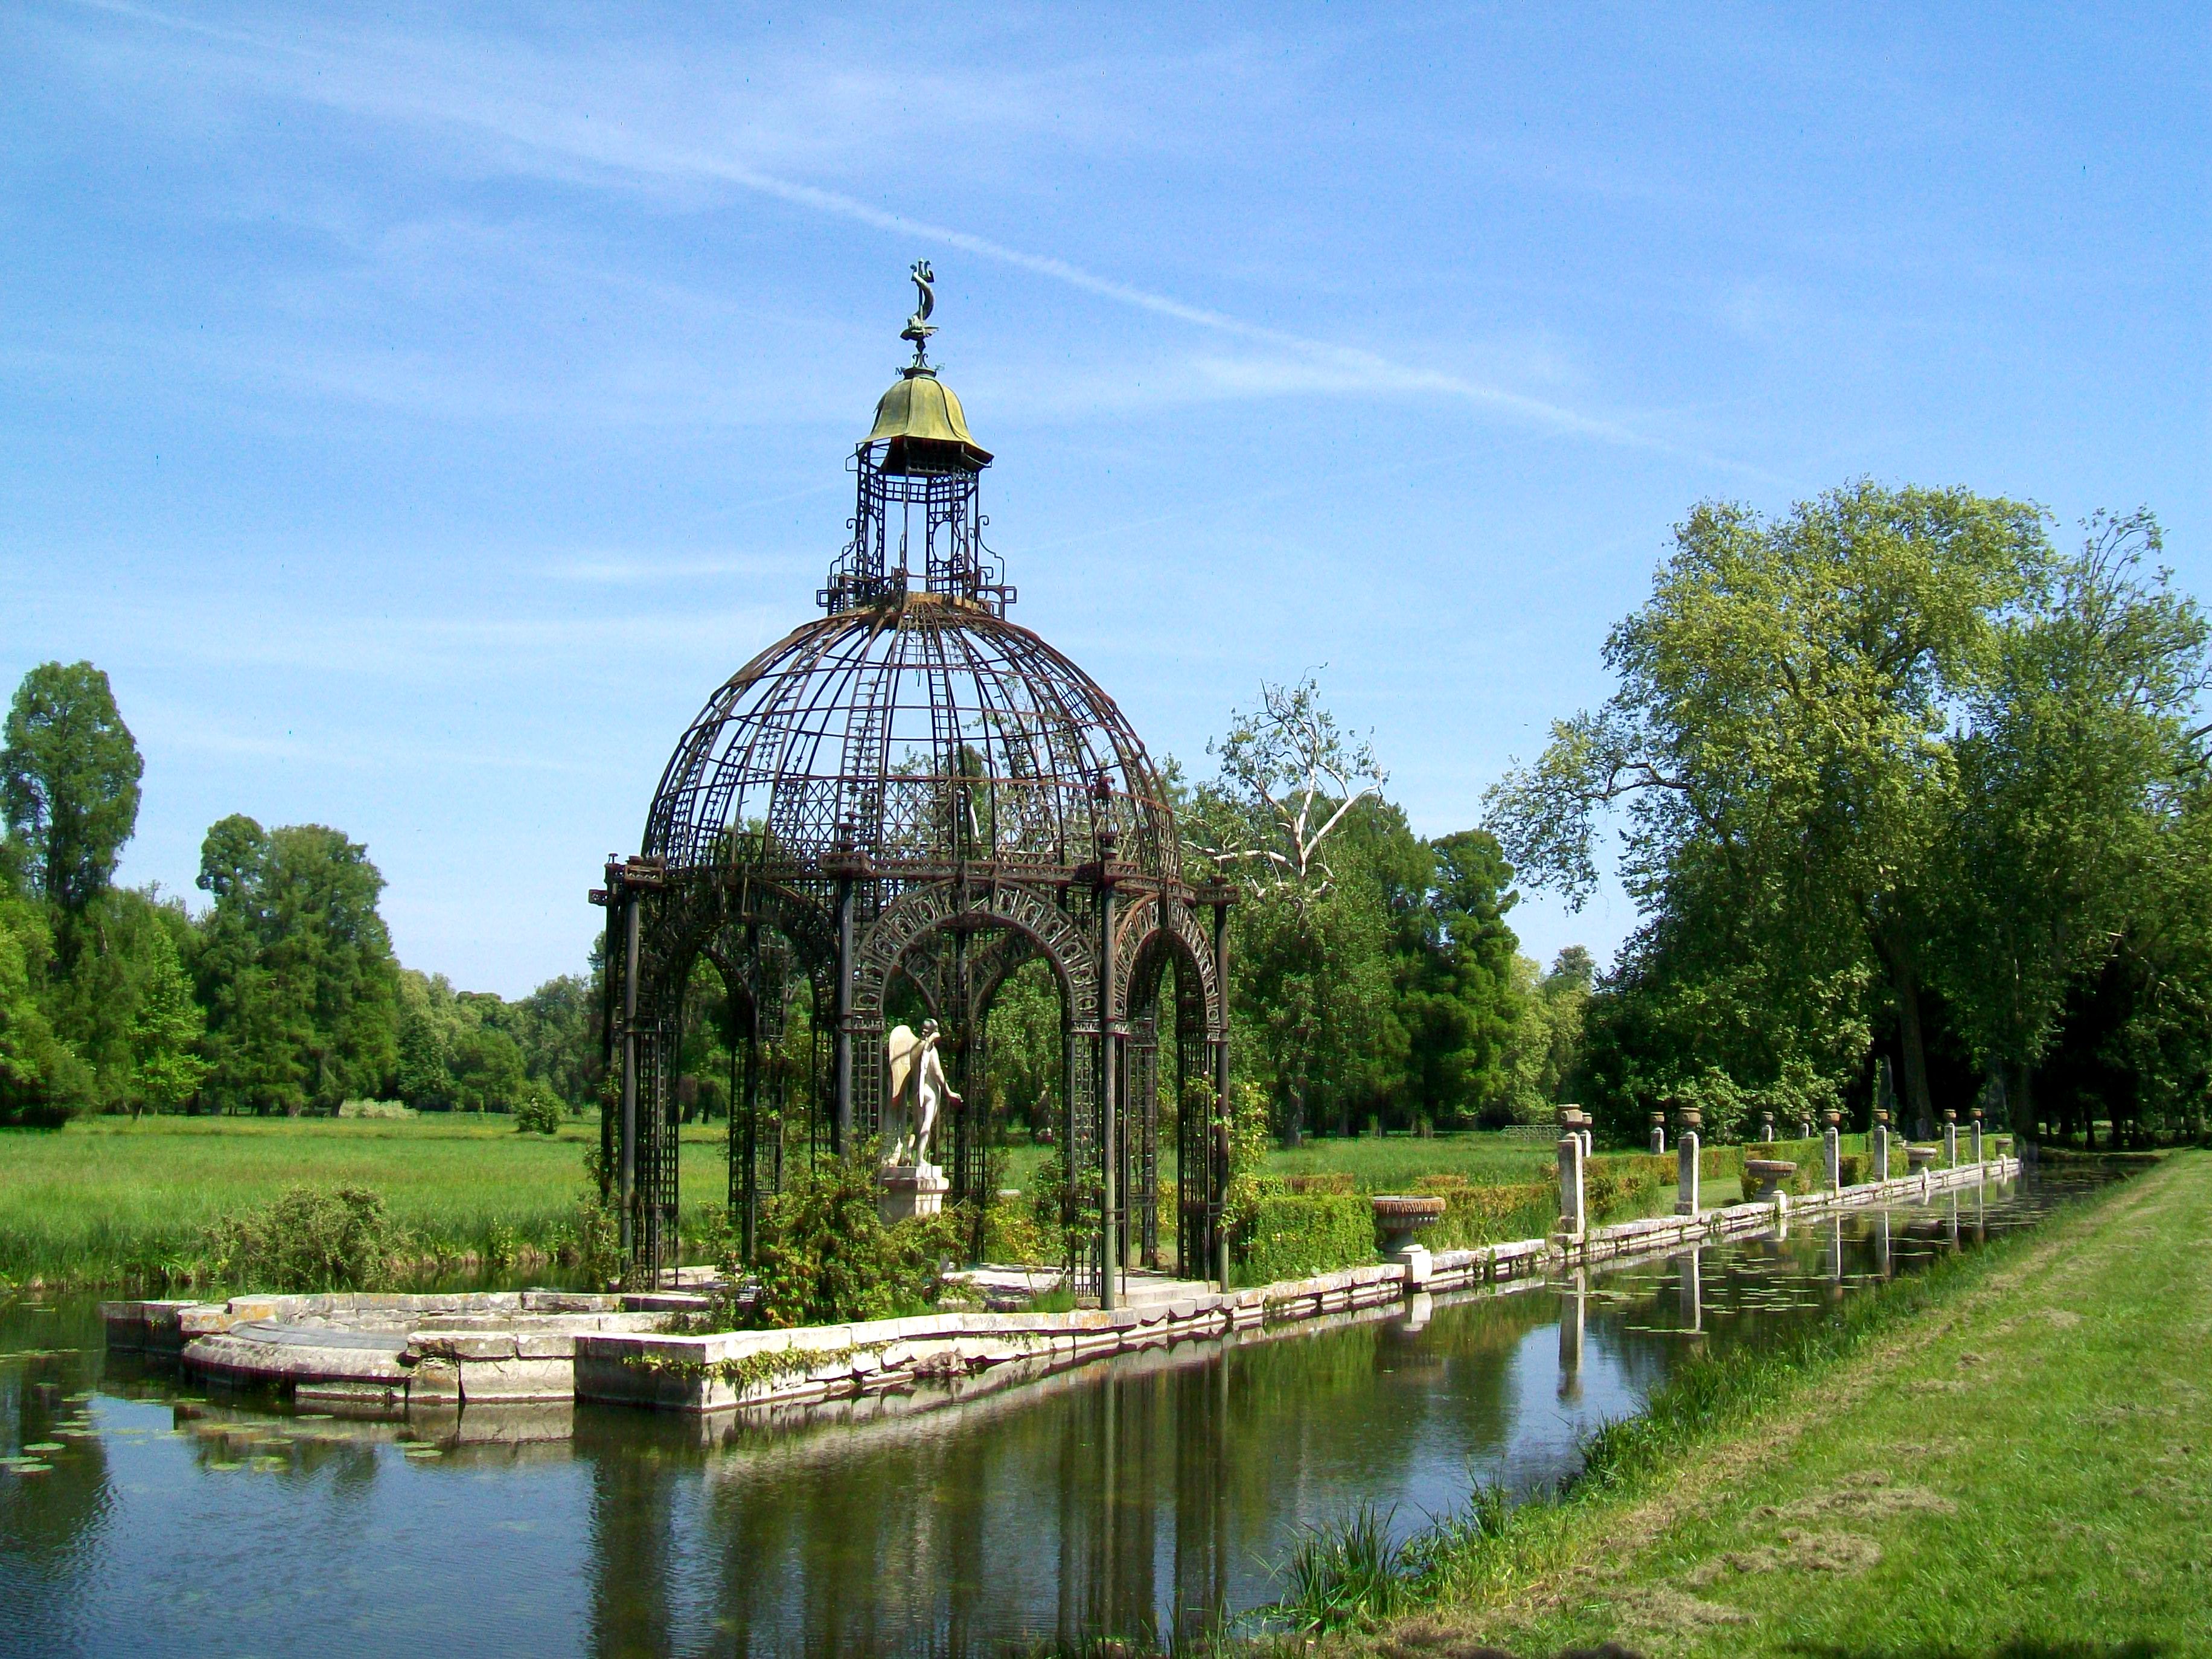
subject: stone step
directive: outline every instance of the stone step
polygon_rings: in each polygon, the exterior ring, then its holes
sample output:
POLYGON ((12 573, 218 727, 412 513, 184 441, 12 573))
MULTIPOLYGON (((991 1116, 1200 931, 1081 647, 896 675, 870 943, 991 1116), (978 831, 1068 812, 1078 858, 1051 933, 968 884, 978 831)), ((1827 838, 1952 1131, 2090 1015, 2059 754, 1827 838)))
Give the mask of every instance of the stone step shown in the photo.
POLYGON ((1209 1281, 1172 1279, 1161 1274, 1133 1269, 1126 1274, 1121 1287, 1121 1305, 1136 1307, 1166 1304, 1210 1292, 1214 1288, 1209 1281))

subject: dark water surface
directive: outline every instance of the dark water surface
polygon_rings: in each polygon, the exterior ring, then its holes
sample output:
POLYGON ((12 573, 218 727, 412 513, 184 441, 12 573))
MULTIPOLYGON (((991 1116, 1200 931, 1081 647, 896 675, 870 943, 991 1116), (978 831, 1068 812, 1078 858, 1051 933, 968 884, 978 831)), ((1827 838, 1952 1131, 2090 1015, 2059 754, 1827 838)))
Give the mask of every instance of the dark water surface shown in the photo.
POLYGON ((1401 1533, 1463 1504, 1478 1482, 1524 1491, 1574 1473, 1581 1433, 1637 1407, 1677 1360, 1826 1317, 1855 1289, 2033 1220, 2070 1188, 2046 1178, 1794 1224, 1784 1239, 1751 1239, 1527 1289, 1437 1298, 1432 1306, 1128 1358, 940 1413, 872 1425, 769 1434, 602 1407, 353 1423, 208 1395, 162 1369, 105 1355, 94 1298, 0 1306, 0 1655, 317 1656, 967 1653, 1109 1632, 1171 1632, 1273 1598, 1272 1571, 1302 1524, 1337 1520, 1364 1501, 1391 1510, 1401 1533))

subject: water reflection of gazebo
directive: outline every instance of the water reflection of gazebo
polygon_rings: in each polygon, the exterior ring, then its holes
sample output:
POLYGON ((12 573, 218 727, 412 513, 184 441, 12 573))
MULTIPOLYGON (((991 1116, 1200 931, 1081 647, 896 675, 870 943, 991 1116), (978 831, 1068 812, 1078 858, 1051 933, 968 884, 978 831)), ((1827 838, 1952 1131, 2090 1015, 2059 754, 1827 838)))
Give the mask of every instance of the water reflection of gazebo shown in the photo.
POLYGON ((1142 744, 1108 694, 1038 635, 1006 618, 1016 594, 983 540, 978 479, 993 458, 971 437, 960 402, 926 359, 930 273, 916 266, 922 302, 903 333, 915 350, 849 463, 858 483, 850 539, 816 597, 824 614, 763 651, 716 690, 678 744, 654 797, 638 856, 609 860, 606 876, 609 1060, 621 1092, 605 1137, 632 1278, 650 1280, 678 1260, 676 1071, 683 1003, 702 957, 717 970, 741 1056, 730 1115, 730 1203, 750 1242, 759 1183, 763 1050, 803 1000, 828 1041, 817 1062, 812 1145, 849 1153, 878 1129, 886 1100, 886 1009, 915 998, 945 1032, 954 1089, 966 1102, 951 1125, 951 1201, 966 1207, 979 1252, 994 1133, 985 1077, 992 1004, 1012 972, 1042 959, 1060 994, 1064 1048, 1059 1133, 1070 1173, 1065 1215, 1076 1290, 1114 1304, 1121 1266, 1158 1257, 1160 1086, 1172 1085, 1178 1144, 1177 1257, 1187 1276, 1220 1273, 1226 888, 1185 879, 1172 806, 1142 744))

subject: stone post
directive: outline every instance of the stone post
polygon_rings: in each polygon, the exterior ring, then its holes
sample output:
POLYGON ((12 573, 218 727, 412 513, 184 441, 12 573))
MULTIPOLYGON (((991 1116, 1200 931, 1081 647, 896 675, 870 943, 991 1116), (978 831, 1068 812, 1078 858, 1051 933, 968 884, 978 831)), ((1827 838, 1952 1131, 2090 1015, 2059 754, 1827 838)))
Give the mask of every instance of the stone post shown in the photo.
POLYGON ((1650 1151, 1652 1155, 1663 1155, 1666 1149, 1665 1143, 1664 1114, 1655 1110, 1650 1115, 1650 1151))
POLYGON ((1826 1122, 1823 1136, 1824 1169, 1828 1189, 1832 1194, 1841 1190, 1840 1171, 1840 1115, 1832 1109, 1825 1114, 1826 1122))
POLYGON ((1763 1142, 1772 1143, 1775 1139, 1775 1127, 1772 1115, 1769 1112, 1762 1115, 1760 1124, 1760 1138, 1763 1142))
POLYGON ((1675 1210, 1676 1214, 1694 1217, 1699 1212, 1699 1138, 1697 1132, 1701 1123, 1701 1112, 1695 1108, 1680 1110, 1678 1118, 1677 1152, 1678 1161, 1678 1196, 1675 1210))
POLYGON ((1947 1108, 1943 1113, 1942 1142, 1945 1168, 1956 1168, 1958 1162, 1956 1111, 1947 1108))
POLYGON ((1890 1176, 1889 1134, 1887 1110, 1877 1108, 1871 1137, 1874 1164, 1874 1180, 1885 1182, 1890 1176))
POLYGON ((1558 1143, 1560 1208, 1557 1233, 1566 1239, 1579 1240, 1585 1231, 1583 1163, 1584 1149, 1580 1133, 1570 1127, 1558 1143))
POLYGON ((1971 1127, 1972 1162, 1978 1166, 1985 1162, 1982 1115, 1981 1109, 1978 1108, 1973 1112, 1971 1127))

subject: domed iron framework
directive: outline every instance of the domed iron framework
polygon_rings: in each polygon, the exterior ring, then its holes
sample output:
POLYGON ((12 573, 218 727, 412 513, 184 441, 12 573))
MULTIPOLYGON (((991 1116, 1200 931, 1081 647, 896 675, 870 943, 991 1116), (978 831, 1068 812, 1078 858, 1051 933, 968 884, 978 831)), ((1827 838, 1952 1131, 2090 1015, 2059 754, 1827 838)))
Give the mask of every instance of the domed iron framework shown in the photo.
POLYGON ((758 1194, 762 1055, 803 984, 832 1038, 811 1144, 836 1155, 854 1152, 878 1128, 886 1097, 885 1008, 897 981, 910 983, 945 1034, 959 1107, 951 1124, 951 1201, 965 1207, 980 1255, 994 1133, 984 1081, 990 1010, 1011 973, 1041 957, 1060 991, 1063 1040, 1060 1140, 1070 1171, 1063 1214, 1073 1288, 1111 1308, 1132 1258, 1158 1263, 1160 1006, 1171 965, 1176 994, 1167 1022, 1177 1105, 1177 1263, 1187 1276, 1224 1273, 1226 886, 1185 879, 1172 807, 1142 744, 1109 696, 1066 657, 1005 614, 1016 596, 983 541, 978 477, 993 458, 969 434, 962 405, 926 360, 932 280, 926 263, 914 271, 922 302, 903 333, 916 349, 850 463, 858 483, 850 538, 816 599, 825 613, 761 653, 716 690, 677 746, 653 799, 639 855, 608 860, 605 889, 608 1060, 621 1095, 605 1135, 632 1277, 653 1283, 677 1260, 678 1139, 674 1078, 684 996, 702 954, 727 986, 743 1065, 730 1108, 730 1201, 750 1252, 758 1194))

